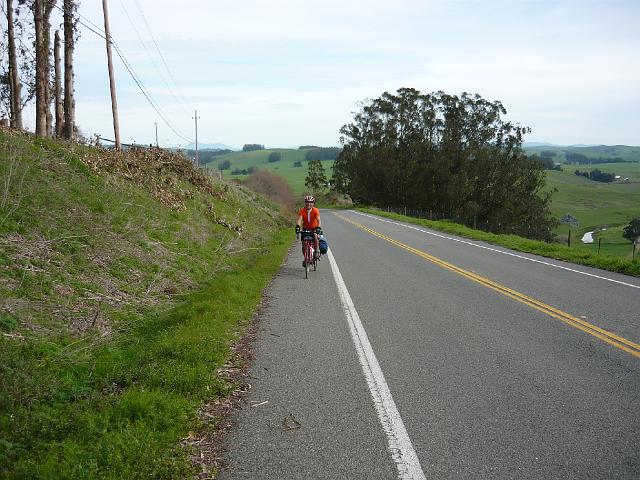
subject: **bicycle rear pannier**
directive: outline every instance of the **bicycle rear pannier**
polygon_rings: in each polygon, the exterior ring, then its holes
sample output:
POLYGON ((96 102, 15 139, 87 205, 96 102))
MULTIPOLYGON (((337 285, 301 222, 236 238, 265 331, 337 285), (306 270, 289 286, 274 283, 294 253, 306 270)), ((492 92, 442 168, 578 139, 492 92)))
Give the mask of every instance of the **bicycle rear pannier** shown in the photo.
POLYGON ((319 241, 319 247, 320 251, 322 254, 326 254, 328 250, 328 243, 324 236, 320 236, 319 241))

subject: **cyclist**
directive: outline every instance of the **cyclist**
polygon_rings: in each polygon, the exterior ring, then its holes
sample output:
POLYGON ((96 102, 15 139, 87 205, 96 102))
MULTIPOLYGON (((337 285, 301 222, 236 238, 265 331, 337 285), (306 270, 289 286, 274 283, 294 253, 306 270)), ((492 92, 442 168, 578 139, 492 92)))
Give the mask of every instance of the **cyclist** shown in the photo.
POLYGON ((299 234, 301 228, 304 230, 309 230, 313 232, 315 249, 314 247, 314 256, 316 259, 320 256, 318 235, 321 231, 321 219, 319 210, 314 206, 315 202, 315 199, 311 194, 304 197, 305 206, 299 210, 296 228, 296 234, 299 234))

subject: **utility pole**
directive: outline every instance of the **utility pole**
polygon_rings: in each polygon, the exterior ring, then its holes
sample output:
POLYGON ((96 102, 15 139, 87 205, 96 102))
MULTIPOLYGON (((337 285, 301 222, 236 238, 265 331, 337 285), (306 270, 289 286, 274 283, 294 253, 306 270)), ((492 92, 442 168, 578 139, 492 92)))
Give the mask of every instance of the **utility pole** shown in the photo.
POLYGON ((156 143, 156 147, 159 147, 158 138, 158 122, 154 122, 155 126, 155 133, 156 143))
POLYGON ((195 163, 199 168, 198 146, 198 120, 199 118, 197 114, 197 110, 195 110, 195 116, 193 117, 195 121, 195 163))
POLYGON ((111 39, 109 27, 108 14, 107 0, 102 0, 103 6, 104 21, 107 52, 109 77, 110 81, 110 86, 112 109, 116 151, 117 150, 121 150, 121 146, 119 129, 118 112, 113 69, 111 46, 111 39))

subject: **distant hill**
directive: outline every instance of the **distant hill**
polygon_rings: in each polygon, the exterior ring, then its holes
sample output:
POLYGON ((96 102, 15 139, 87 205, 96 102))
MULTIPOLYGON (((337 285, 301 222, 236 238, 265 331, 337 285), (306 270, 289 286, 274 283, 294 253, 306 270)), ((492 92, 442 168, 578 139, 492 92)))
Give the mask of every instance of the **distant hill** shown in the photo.
MULTIPOLYGON (((302 195, 306 190, 304 183, 307 173, 308 155, 318 152, 326 152, 335 149, 328 147, 303 146, 299 148, 276 148, 243 152, 239 151, 218 156, 204 161, 206 167, 218 171, 220 166, 227 165, 221 172, 224 178, 231 179, 240 179, 245 178, 250 169, 268 170, 280 175, 291 185, 295 195, 302 195), (269 162, 269 156, 275 152, 280 153, 280 160, 269 162)), ((333 159, 321 157, 328 178, 332 175, 331 168, 333 164, 333 159)))
POLYGON ((558 146, 550 143, 540 142, 523 142, 523 146, 524 148, 531 147, 540 147, 542 146, 547 147, 547 146, 551 147, 558 146))
MULTIPOLYGON (((198 150, 232 150, 236 151, 239 149, 220 143, 198 143, 198 150)), ((191 150, 195 150, 195 143, 192 143, 182 148, 184 149, 191 150)))
POLYGON ((534 146, 525 142, 522 146, 528 155, 548 156, 552 158, 558 163, 571 163, 570 158, 574 158, 576 153, 579 156, 583 156, 593 163, 602 161, 640 162, 640 146, 613 145, 573 146, 543 145, 534 146))

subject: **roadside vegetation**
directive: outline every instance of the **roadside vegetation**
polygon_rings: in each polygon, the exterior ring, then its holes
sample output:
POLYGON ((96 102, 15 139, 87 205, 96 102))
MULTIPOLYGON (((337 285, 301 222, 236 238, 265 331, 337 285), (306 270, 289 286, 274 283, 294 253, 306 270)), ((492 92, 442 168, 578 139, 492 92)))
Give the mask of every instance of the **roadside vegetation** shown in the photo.
POLYGON ((599 254, 590 249, 580 245, 570 247, 559 243, 532 240, 514 235, 496 234, 473 229, 450 221, 434 221, 407 216, 374 208, 358 208, 359 211, 418 225, 424 226, 432 229, 448 233, 503 246, 517 251, 530 253, 582 265, 640 277, 640 254, 634 259, 628 259, 606 254, 599 254))
POLYGON ((232 342, 240 337, 260 304, 262 291, 277 270, 290 243, 287 221, 276 204, 244 188, 219 181, 194 168, 185 157, 158 149, 130 150, 119 154, 99 149, 0 129, 0 478, 185 478, 202 471, 194 438, 214 427, 216 419, 198 415, 201 406, 229 393, 236 386, 217 373, 230 358, 232 342))

